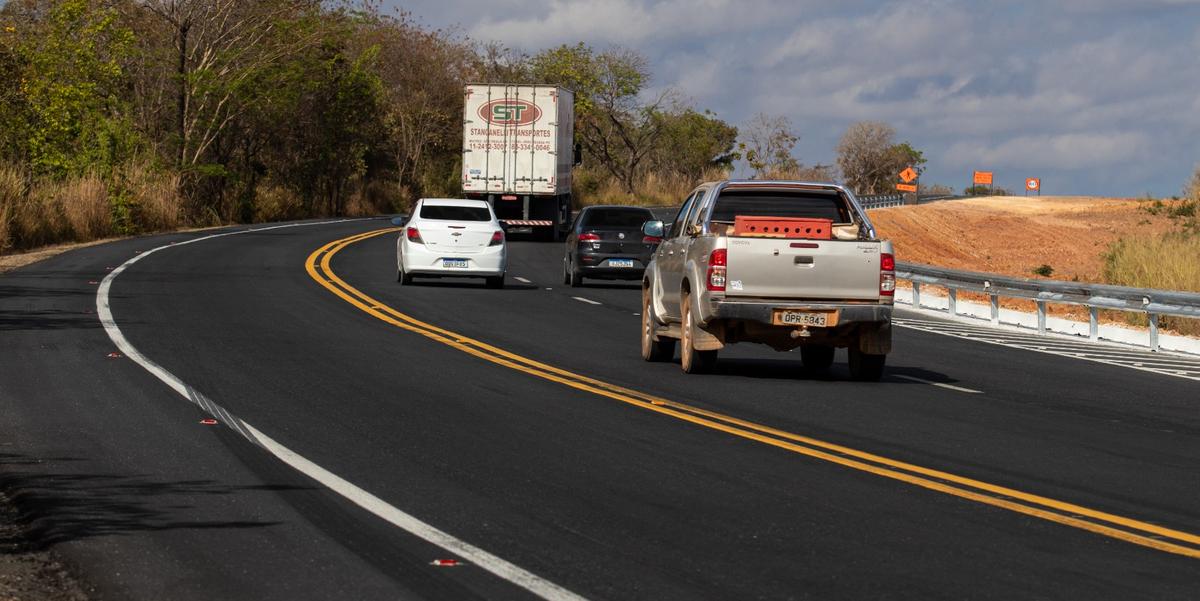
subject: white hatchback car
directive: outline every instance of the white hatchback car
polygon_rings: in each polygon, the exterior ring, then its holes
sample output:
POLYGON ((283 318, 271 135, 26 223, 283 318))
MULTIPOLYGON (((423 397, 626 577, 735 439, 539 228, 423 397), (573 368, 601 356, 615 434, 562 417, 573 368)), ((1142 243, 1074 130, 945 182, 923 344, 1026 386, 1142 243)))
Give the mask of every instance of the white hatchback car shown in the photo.
POLYGON ((444 277, 484 277, 489 288, 503 288, 506 269, 506 245, 504 232, 489 203, 481 200, 453 199, 419 199, 397 242, 397 279, 402 284, 411 284, 413 276, 444 277))

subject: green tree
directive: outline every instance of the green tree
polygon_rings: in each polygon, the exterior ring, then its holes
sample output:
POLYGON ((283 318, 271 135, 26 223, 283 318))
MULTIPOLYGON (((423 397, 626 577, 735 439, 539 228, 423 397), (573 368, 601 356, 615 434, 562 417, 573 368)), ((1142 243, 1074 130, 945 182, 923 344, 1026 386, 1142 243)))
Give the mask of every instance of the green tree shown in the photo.
POLYGON ((734 149, 738 129, 719 119, 710 111, 699 112, 689 107, 668 112, 660 112, 655 116, 660 122, 661 134, 652 159, 655 171, 677 173, 692 181, 699 180, 709 170, 716 168, 729 170, 739 155, 734 149))

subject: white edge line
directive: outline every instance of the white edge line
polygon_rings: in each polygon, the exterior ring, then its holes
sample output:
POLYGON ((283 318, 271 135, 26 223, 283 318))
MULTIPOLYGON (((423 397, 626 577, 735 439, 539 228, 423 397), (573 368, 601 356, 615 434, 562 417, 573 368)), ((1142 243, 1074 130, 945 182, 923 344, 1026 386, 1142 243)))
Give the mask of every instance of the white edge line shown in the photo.
POLYGON ((962 392, 974 394, 982 394, 982 391, 957 386, 949 384, 931 381, 916 377, 899 374, 891 374, 895 377, 939 387, 962 392))
POLYGON ((233 429, 283 462, 369 512, 413 535, 459 556, 500 578, 547 600, 579 601, 585 598, 447 533, 389 504, 378 497, 330 472, 277 442, 251 425, 236 417, 189 386, 176 376, 145 356, 128 341, 116 324, 111 310, 109 294, 113 281, 129 266, 160 250, 231 235, 292 227, 324 225, 358 220, 335 220, 329 221, 282 225, 215 234, 157 247, 141 253, 123 263, 104 278, 97 292, 97 313, 106 332, 121 352, 190 402, 196 403, 211 414, 220 414, 233 429))
POLYGON ((1071 359, 1075 359, 1126 368, 1145 372, 1182 378, 1191 380, 1200 381, 1200 376, 1193 376, 1178 372, 1172 373, 1168 371, 1150 368, 1134 366, 1127 363, 1101 359, 1088 356, 1071 355, 1049 350, 1040 350, 1036 348, 995 341, 941 331, 931 328, 896 323, 897 326, 970 341, 981 342, 1021 350, 1052 355, 1071 359))
POLYGON ((596 305, 601 305, 602 303, 582 297, 577 296, 573 296, 572 299, 589 304, 596 305))

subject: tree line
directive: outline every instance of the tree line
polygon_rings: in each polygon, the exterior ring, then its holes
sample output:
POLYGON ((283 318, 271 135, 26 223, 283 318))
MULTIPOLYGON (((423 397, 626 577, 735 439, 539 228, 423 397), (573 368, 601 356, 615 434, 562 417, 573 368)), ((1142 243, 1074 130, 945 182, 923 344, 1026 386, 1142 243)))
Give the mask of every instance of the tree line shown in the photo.
POLYGON ((742 131, 670 89, 650 89, 650 66, 645 56, 626 48, 597 49, 579 42, 527 55, 497 43, 479 43, 457 31, 425 28, 404 14, 385 15, 369 2, 292 0, 9 0, 0 10, 0 166, 0 251, 56 241, 194 225, 402 211, 417 197, 460 193, 463 86, 470 81, 558 84, 576 91, 576 133, 585 161, 576 174, 576 197, 582 200, 662 201, 676 198, 701 179, 725 177, 740 160, 758 177, 842 178, 863 193, 882 191, 892 163, 925 161, 919 152, 889 140, 894 133, 882 123, 865 136, 846 136, 836 165, 802 165, 791 155, 798 137, 787 118, 757 115, 742 131), (867 152, 872 145, 884 147, 883 154, 867 152))

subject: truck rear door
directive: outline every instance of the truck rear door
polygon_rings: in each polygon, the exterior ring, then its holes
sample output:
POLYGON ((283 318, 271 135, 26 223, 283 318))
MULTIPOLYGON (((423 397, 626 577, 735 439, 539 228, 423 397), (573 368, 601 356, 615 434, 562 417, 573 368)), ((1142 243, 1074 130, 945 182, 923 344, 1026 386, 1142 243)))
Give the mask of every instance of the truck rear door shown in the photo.
POLYGON ((851 209, 835 191, 789 190, 783 189, 761 190, 725 189, 714 205, 709 227, 724 225, 727 230, 727 297, 747 297, 826 300, 878 300, 882 243, 873 241, 746 236, 736 235, 732 226, 737 216, 827 219, 834 223, 852 222, 851 209))

